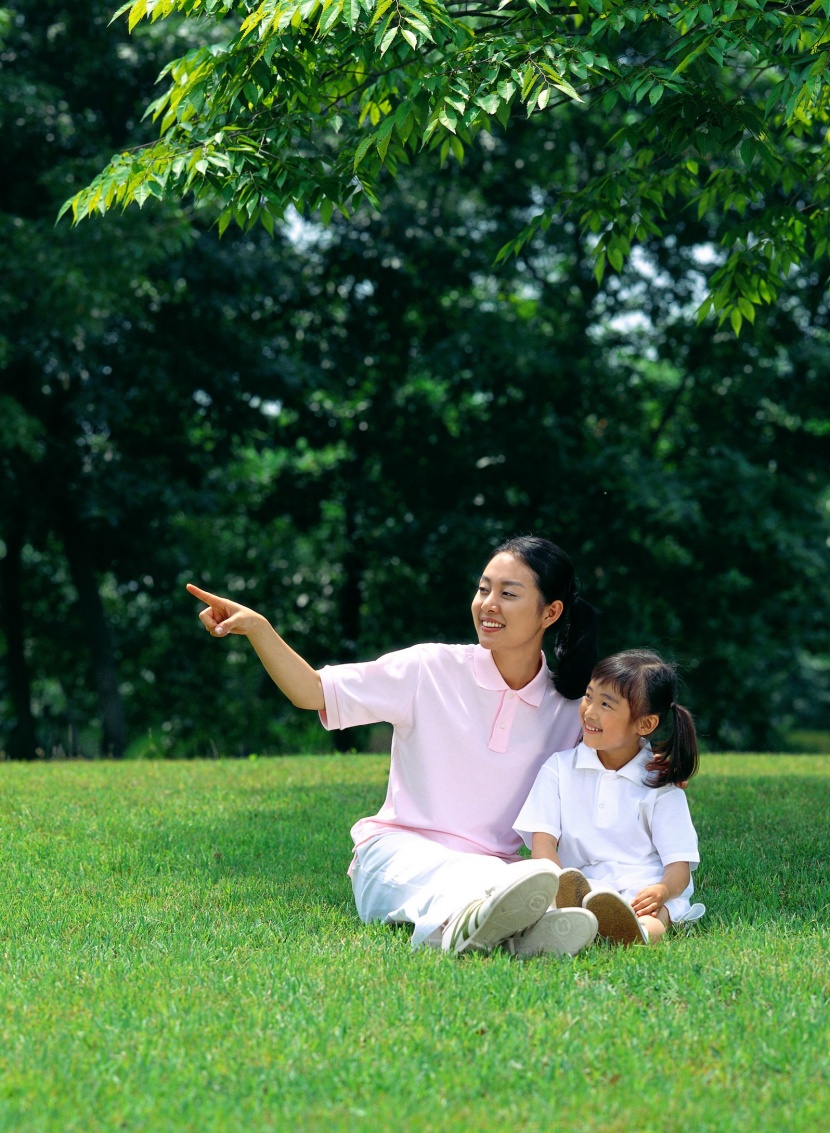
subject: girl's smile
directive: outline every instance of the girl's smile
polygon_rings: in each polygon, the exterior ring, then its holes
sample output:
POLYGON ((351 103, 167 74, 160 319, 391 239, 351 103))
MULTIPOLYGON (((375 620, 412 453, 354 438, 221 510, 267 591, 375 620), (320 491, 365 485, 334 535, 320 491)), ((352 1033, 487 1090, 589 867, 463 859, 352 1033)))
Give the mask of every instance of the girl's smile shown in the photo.
POLYGON ((588 686, 580 706, 580 715, 583 727, 583 742, 590 748, 596 750, 601 762, 609 769, 619 769, 639 754, 641 737, 657 726, 650 716, 635 720, 631 718, 629 702, 614 691, 611 686, 592 682, 588 686))

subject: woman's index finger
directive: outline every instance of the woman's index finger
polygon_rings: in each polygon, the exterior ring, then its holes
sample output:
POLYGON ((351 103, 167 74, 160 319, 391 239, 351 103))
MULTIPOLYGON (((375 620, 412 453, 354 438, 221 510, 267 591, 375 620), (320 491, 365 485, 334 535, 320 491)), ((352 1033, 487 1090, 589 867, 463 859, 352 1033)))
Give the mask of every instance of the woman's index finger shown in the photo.
POLYGON ((185 585, 189 593, 211 606, 217 605, 224 606, 226 601, 222 598, 209 592, 205 591, 190 583, 185 585))

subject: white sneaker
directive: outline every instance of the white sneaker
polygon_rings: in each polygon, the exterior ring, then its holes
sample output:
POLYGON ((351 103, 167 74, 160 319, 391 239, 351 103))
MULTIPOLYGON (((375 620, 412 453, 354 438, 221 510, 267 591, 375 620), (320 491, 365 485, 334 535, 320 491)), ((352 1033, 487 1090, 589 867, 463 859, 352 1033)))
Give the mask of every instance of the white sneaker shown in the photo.
POLYGON ((532 956, 542 954, 573 955, 592 944, 597 934, 598 925, 596 916, 587 909, 577 908, 549 910, 536 924, 505 942, 504 947, 512 954, 519 956, 532 956))
POLYGON ((442 950, 458 954, 469 950, 489 952, 497 945, 536 923, 554 902, 558 887, 558 873, 550 863, 540 860, 527 860, 510 865, 509 879, 500 886, 489 890, 485 896, 471 902, 450 920, 442 935, 442 950))
POLYGON ((602 890, 589 893, 583 903, 585 909, 589 910, 596 916, 599 936, 613 943, 624 945, 631 945, 637 943, 648 943, 647 931, 630 904, 621 896, 614 892, 602 890))

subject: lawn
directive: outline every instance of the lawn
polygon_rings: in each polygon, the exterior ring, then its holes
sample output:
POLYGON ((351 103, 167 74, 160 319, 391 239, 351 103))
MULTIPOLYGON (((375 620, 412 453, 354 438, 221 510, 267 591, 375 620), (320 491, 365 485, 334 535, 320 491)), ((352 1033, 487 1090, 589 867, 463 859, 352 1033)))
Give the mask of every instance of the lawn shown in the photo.
POLYGON ((827 1126, 830 1098, 830 756, 708 756, 688 792, 704 855, 696 886, 709 911, 700 926, 653 949, 596 947, 575 958, 448 957, 426 949, 412 953, 407 931, 358 924, 346 876, 351 822, 380 804, 388 761, 382 756, 291 757, 264 761, 0 764, 0 852, 2 856, 0 1130, 47 1131, 324 1129, 554 1130, 563 1133, 814 1131, 827 1126))

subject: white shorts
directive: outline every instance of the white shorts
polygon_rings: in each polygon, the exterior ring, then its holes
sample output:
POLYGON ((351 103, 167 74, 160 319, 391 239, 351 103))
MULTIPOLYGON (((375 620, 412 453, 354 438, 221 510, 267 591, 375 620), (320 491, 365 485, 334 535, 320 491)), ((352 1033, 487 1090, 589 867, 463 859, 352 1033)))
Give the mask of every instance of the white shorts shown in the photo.
POLYGON ((352 872, 352 883, 358 914, 363 922, 413 923, 412 947, 425 943, 440 944, 441 929, 450 918, 472 900, 485 895, 487 890, 504 883, 505 875, 512 865, 498 857, 455 851, 415 833, 384 833, 357 847, 352 872))

